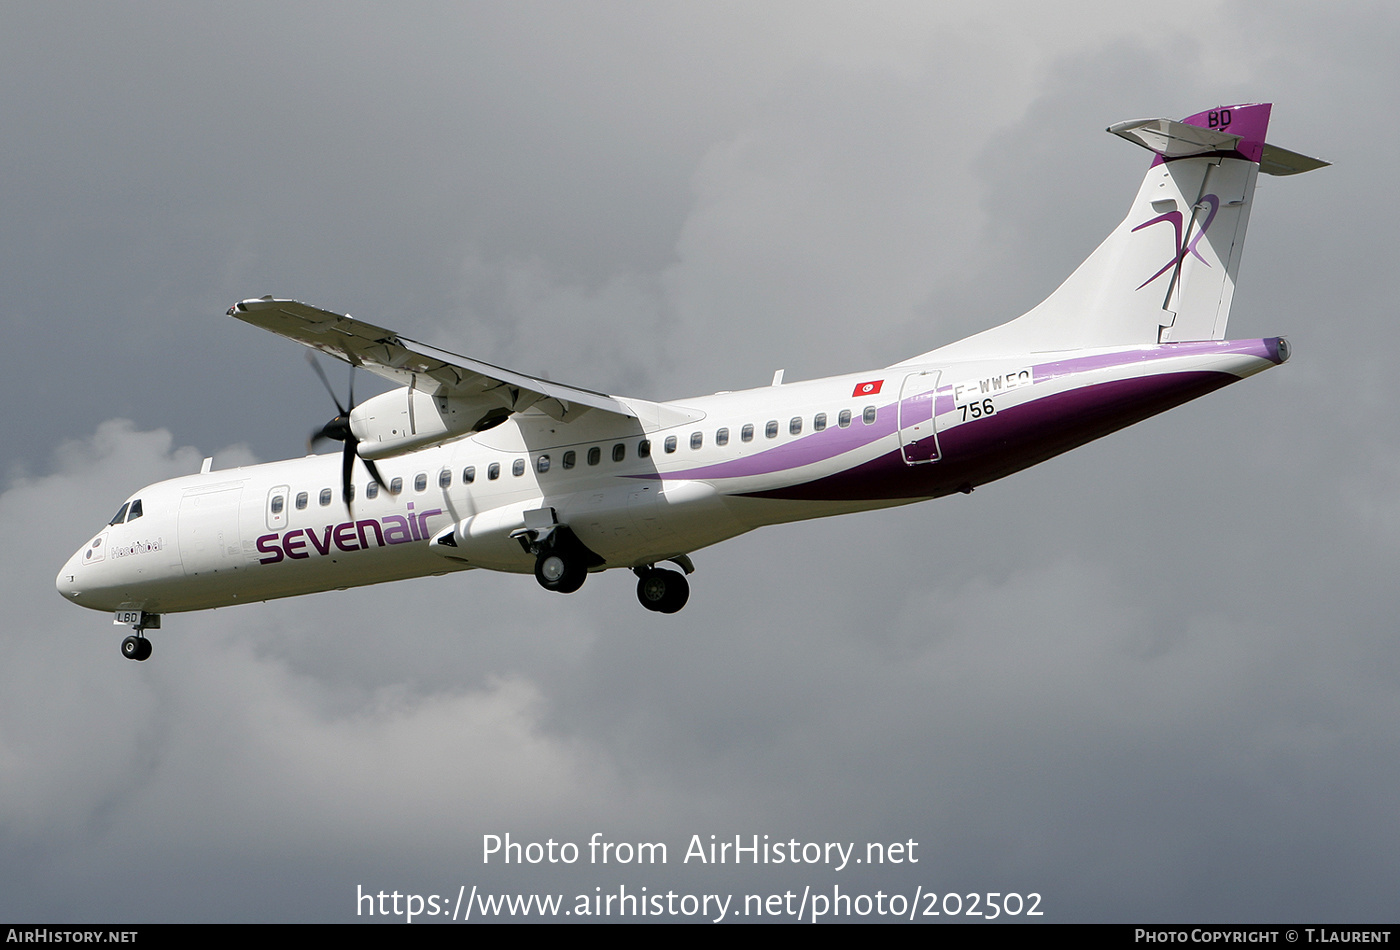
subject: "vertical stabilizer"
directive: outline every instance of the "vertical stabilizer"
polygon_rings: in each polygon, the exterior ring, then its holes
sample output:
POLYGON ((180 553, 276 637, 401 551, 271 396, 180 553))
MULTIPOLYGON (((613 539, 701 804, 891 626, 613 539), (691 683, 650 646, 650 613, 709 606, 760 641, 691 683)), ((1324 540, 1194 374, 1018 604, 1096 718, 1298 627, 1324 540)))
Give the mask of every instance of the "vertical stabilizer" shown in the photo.
POLYGON ((1126 218, 1056 291, 1035 308, 1015 320, 906 362, 922 362, 932 358, 975 359, 1021 353, 1223 339, 1225 332, 1261 158, 1267 173, 1288 174, 1327 164, 1265 145, 1270 103, 1223 107, 1193 115, 1184 120, 1154 119, 1118 123, 1107 130, 1157 153, 1126 218))
POLYGON ((1159 221, 1163 219, 1177 230, 1173 266, 1159 277, 1150 278, 1142 290, 1150 294, 1154 284, 1166 283, 1158 339, 1159 343, 1224 339, 1271 109, 1268 103, 1213 110, 1186 118, 1181 125, 1203 128, 1222 136, 1239 136, 1234 145, 1199 157, 1167 160, 1159 153, 1151 171, 1167 170, 1173 184, 1161 184, 1159 190, 1176 189, 1184 201, 1177 216, 1170 210, 1136 226, 1134 232, 1155 226, 1166 231, 1159 221))

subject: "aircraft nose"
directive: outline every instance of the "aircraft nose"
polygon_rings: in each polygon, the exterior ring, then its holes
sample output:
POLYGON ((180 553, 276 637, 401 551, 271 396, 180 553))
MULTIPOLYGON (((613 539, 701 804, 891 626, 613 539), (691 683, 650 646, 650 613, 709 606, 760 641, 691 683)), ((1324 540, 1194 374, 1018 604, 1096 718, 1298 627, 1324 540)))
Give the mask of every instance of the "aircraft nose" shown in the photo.
POLYGON ((81 550, 70 557, 56 577, 55 585, 58 592, 66 599, 76 603, 81 595, 77 582, 77 567, 84 552, 81 550))

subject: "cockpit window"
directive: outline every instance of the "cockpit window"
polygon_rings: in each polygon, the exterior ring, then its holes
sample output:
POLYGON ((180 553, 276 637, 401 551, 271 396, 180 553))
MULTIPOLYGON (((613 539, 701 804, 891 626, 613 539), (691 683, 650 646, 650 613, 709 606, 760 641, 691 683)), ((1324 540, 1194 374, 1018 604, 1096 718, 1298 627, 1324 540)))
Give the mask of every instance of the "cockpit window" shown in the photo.
POLYGON ((141 517, 143 513, 141 499, 135 499, 130 504, 127 520, 128 522, 133 521, 141 517))
POLYGON ((121 524, 125 521, 129 506, 129 503, 124 503, 109 523, 109 525, 116 525, 121 524))

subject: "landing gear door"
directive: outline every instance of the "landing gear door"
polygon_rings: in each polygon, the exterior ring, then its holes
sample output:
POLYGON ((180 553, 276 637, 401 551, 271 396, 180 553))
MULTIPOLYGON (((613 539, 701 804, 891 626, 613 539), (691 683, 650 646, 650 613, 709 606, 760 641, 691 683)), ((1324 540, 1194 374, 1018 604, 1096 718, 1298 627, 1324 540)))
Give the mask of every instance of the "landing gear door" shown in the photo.
POLYGON ((902 383, 897 410, 897 422, 902 455, 906 464, 913 465, 935 462, 940 458, 935 425, 935 414, 934 410, 937 386, 940 375, 940 371, 928 371, 907 375, 902 383))

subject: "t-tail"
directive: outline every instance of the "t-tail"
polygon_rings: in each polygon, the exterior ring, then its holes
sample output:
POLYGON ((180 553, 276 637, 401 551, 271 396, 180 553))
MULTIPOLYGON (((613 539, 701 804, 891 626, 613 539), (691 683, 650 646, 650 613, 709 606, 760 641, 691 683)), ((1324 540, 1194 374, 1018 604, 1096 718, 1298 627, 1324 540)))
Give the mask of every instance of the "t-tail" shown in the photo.
POLYGON ((1265 142, 1271 103, 1223 106, 1178 121, 1160 118, 1121 122, 1107 130, 1156 153, 1127 217, 1048 299, 1017 319, 905 362, 978 359, 1028 353, 1224 339, 1258 173, 1289 176, 1329 164, 1279 148, 1265 142))

